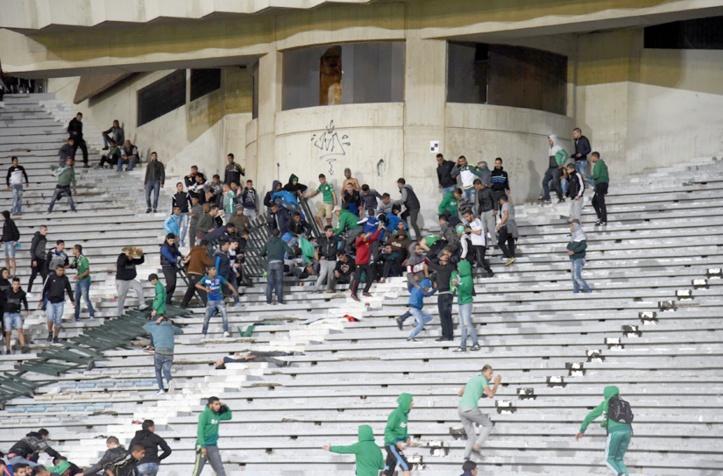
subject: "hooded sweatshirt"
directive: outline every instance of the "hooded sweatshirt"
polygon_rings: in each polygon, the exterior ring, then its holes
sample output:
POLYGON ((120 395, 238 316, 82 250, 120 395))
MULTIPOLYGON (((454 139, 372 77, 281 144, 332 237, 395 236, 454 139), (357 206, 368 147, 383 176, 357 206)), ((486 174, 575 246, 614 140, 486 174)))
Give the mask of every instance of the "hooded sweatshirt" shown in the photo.
POLYGON ((82 472, 83 476, 89 476, 98 474, 102 470, 116 460, 127 454, 126 450, 121 444, 112 448, 107 449, 99 461, 94 465, 82 472))
POLYGON ((399 407, 392 412, 388 418, 384 434, 385 435, 384 442, 385 446, 391 446, 401 441, 404 442, 409 438, 407 425, 408 423, 408 415, 413 397, 410 393, 402 393, 397 400, 399 407))
POLYGON ((139 463, 158 463, 169 456, 173 452, 164 439, 149 430, 137 430, 129 446, 131 447, 136 444, 141 444, 145 449, 145 454, 139 463), (158 447, 160 446, 163 452, 159 457, 158 453, 158 447))
POLYGON ((372 428, 368 425, 360 425, 358 431, 358 442, 349 446, 331 446, 330 452, 341 454, 356 454, 356 476, 378 476, 379 470, 384 469, 385 465, 381 450, 374 440, 374 436, 372 428))
POLYGON ((409 256, 407 260, 407 279, 408 285, 414 286, 425 278, 425 274, 424 272, 425 266, 428 266, 428 259, 423 255, 418 255, 414 252, 417 242, 413 242, 409 245, 408 250, 409 256))
POLYGON ((444 214, 445 211, 449 212, 450 216, 454 216, 457 215, 458 204, 457 199, 452 192, 447 192, 444 196, 441 202, 438 207, 438 214, 440 215, 444 214))
POLYGON ((14 221, 10 217, 10 212, 6 210, 2 212, 4 219, 1 241, 4 242, 14 242, 19 241, 20 237, 19 231, 14 221))
POLYGON ((420 283, 419 287, 413 287, 410 292, 410 296, 408 302, 409 307, 415 308, 421 310, 424 305, 423 299, 432 295, 437 291, 432 288, 432 284, 429 279, 425 279, 420 283))
POLYGON ((232 414, 231 409, 224 405, 220 407, 219 412, 214 412, 206 405, 199 418, 197 437, 197 445, 203 448, 216 445, 219 437, 219 425, 221 421, 226 421, 231 420, 232 414))
POLYGON ((462 259, 457 266, 457 271, 453 272, 450 281, 450 288, 453 292, 453 293, 458 295, 458 304, 468 304, 473 302, 473 282, 470 262, 462 259), (457 280, 458 284, 454 285, 453 281, 457 280))
POLYGON ((359 227, 358 221, 358 217, 353 214, 347 209, 344 209, 340 211, 337 227, 333 230, 334 235, 339 235, 343 232, 353 230, 359 227))
POLYGON ((45 253, 45 249, 47 244, 47 238, 38 231, 34 235, 30 247, 31 259, 35 261, 44 261, 46 257, 45 253))
POLYGON ((600 426, 607 429, 608 433, 619 431, 631 431, 631 425, 624 422, 617 422, 612 420, 607 417, 607 413, 609 401, 612 397, 619 396, 619 389, 615 386, 607 386, 604 390, 604 401, 601 403, 586 416, 580 428, 580 433, 584 433, 591 422, 595 420, 599 416, 604 414, 604 419, 601 421, 600 426))
POLYGON ((267 208, 268 209, 272 206, 274 202, 273 198, 273 194, 277 192, 277 188, 281 186, 283 184, 279 181, 274 179, 271 190, 268 191, 265 196, 264 199, 263 203, 267 208))
POLYGON ((554 143, 548 150, 549 164, 549 168, 557 168, 563 166, 567 161, 570 155, 558 144, 558 140, 557 136, 553 134, 547 137, 554 143))
POLYGON ((586 241, 586 236, 580 224, 578 223, 573 223, 573 232, 571 237, 571 241, 567 244, 567 249, 574 252, 574 254, 569 256, 571 261, 573 260, 584 259, 586 255, 587 242, 586 241))

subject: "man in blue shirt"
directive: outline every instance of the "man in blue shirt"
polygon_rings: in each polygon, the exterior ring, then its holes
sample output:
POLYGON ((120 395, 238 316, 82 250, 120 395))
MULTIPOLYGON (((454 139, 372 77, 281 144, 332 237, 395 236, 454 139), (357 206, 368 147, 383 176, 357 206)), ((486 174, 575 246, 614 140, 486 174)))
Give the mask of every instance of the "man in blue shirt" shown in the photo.
POLYGON ((222 286, 227 285, 235 297, 239 296, 236 291, 225 278, 221 276, 217 276, 215 267, 208 268, 208 274, 195 285, 199 290, 206 291, 208 297, 202 333, 204 337, 207 335, 210 319, 215 310, 221 314, 224 337, 230 337, 226 310, 222 292, 222 286))
POLYGON ((156 321, 145 324, 143 328, 151 335, 154 348, 154 363, 155 373, 159 389, 157 394, 164 394, 163 376, 165 376, 169 392, 173 391, 171 368, 173 362, 174 346, 174 336, 183 334, 183 330, 175 326, 164 317, 160 316, 156 321))

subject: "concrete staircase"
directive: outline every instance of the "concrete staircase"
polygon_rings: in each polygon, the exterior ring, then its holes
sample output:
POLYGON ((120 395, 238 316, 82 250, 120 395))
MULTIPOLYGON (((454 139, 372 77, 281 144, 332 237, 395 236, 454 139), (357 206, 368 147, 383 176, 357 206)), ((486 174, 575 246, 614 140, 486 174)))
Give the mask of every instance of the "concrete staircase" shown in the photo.
MULTIPOLYGON (((399 278, 373 288, 374 298, 356 304, 344 294, 311 294, 311 282, 289 283, 287 306, 267 306, 261 281, 246 290, 243 309, 228 308, 232 330, 257 325, 251 337, 223 338, 219 319, 212 320, 209 339, 201 340, 202 309, 194 309, 177 344, 174 369, 177 392, 156 398, 152 358, 138 349, 110 351, 96 369, 65 375, 31 398, 16 399, 1 413, 0 449, 6 449, 30 428, 49 428, 54 446, 80 465, 97 461, 104 448, 104 438, 112 433, 128 443, 143 418, 152 418, 175 452, 162 464, 161 475, 189 474, 193 462, 197 415, 206 396, 217 395, 234 410, 234 421, 222 424, 220 445, 229 475, 333 475, 353 472, 353 457, 325 453, 321 445, 354 443, 358 424, 371 424, 381 445, 385 422, 400 392, 411 392, 416 403, 408 427, 416 445, 405 452, 421 464, 415 474, 438 475, 460 474, 463 441, 454 437, 461 426, 456 415, 457 390, 487 362, 504 378, 497 399, 479 402, 497 424, 483 451, 482 474, 609 474, 602 464, 605 433, 594 423, 580 443, 573 440, 583 416, 601 401, 603 386, 616 384, 635 411, 635 433, 625 462, 635 475, 714 475, 723 470, 723 398, 723 342, 721 325, 723 245, 723 161, 697 157, 681 165, 626 178, 612 177, 608 227, 594 228, 595 215, 588 204, 582 212, 589 243, 585 277, 595 293, 572 295, 567 254, 566 206, 517 205, 520 255, 514 267, 504 268, 498 254, 491 256, 495 279, 477 279, 474 316, 483 349, 480 353, 452 354, 455 343, 433 341, 440 332, 433 297, 426 306, 435 318, 417 343, 406 343, 394 320, 406 308, 406 288, 399 278), (262 362, 228 365, 226 370, 214 370, 213 361, 234 351, 292 351, 284 367, 262 362), (346 313, 360 321, 347 322, 346 313)), ((80 169, 83 197, 97 197, 96 206, 78 214, 54 214, 49 224, 51 241, 61 229, 67 242, 86 238, 93 268, 112 269, 119 248, 132 241, 157 260, 161 217, 139 214, 145 206, 136 196, 141 183, 109 171, 80 169)), ((55 141, 50 154, 34 148, 20 162, 54 161, 55 141)), ((25 356, 0 357, 0 368, 6 369, 25 356)), ((21 231, 26 241, 32 214, 25 213, 21 231)), ((19 105, 10 96, 0 120, 19 105)), ((113 314, 114 303, 99 303, 104 315, 113 314)), ((111 275, 103 283, 112 290, 111 275)))

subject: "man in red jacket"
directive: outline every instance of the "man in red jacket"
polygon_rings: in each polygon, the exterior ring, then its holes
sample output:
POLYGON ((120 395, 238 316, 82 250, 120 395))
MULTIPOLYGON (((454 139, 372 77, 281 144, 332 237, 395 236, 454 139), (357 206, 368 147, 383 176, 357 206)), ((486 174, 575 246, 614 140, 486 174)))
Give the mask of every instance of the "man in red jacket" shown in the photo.
POLYGON ((371 264, 371 245, 378 237, 383 226, 383 222, 379 221, 377 230, 373 233, 365 233, 356 239, 356 270, 351 285, 351 297, 356 301, 360 300, 357 295, 359 285, 362 273, 365 273, 366 277, 363 296, 367 297, 371 297, 369 290, 374 280, 374 268, 371 264))

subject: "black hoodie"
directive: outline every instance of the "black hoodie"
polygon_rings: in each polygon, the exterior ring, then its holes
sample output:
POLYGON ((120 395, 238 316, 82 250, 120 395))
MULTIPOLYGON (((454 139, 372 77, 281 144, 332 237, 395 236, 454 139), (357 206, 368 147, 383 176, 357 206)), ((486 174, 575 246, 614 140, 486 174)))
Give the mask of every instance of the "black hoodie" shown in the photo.
POLYGON ((130 259, 125 253, 121 253, 117 260, 116 280, 124 280, 129 281, 135 279, 137 275, 136 266, 144 263, 144 257, 142 256, 137 259, 130 259))
POLYGON ((10 213, 7 211, 3 211, 2 213, 5 218, 2 231, 2 235, 1 242, 17 242, 20 238, 20 234, 18 229, 14 221, 10 217, 10 213))
POLYGON ((34 261, 44 261, 46 257, 45 249, 47 244, 47 238, 38 231, 34 234, 31 244, 30 248, 31 258, 34 261))
MULTIPOLYGON (((90 476, 95 475, 99 473, 105 468, 109 466, 113 461, 127 454, 126 449, 121 445, 120 445, 113 448, 107 449, 99 461, 94 465, 82 472, 83 476, 90 476)), ((103 474, 107 474, 104 471, 103 474)))
POLYGON ((145 456, 141 459, 140 464, 149 463, 158 463, 169 456, 172 452, 171 449, 163 438, 154 433, 149 430, 138 430, 135 435, 130 444, 131 447, 136 444, 142 445, 145 449, 145 456), (163 452, 159 457, 158 453, 158 449, 159 445, 163 452))

